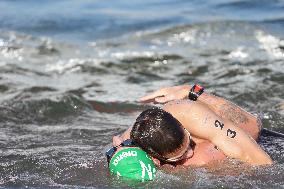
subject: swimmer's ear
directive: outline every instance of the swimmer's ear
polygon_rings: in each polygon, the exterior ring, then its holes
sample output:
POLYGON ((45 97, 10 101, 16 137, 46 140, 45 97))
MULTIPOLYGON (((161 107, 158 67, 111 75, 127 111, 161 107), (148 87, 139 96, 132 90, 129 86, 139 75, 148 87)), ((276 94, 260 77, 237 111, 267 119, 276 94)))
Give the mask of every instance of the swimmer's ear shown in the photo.
POLYGON ((119 136, 114 136, 113 139, 113 146, 119 146, 123 141, 123 139, 119 136))
POLYGON ((155 165, 158 167, 161 165, 160 160, 151 156, 152 159, 155 165))

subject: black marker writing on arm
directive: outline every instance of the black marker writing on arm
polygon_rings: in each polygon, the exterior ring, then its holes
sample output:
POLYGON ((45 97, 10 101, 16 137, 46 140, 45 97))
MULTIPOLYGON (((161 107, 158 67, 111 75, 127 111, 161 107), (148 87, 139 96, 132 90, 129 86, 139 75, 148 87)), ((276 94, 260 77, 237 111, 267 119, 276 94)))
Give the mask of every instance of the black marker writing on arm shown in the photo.
POLYGON ((229 129, 227 129, 227 136, 233 138, 236 136, 236 131, 229 129))
MULTIPOLYGON (((236 137, 236 133, 237 135, 236 131, 229 129, 227 129, 226 134, 228 137, 232 138, 236 137)), ((218 127, 216 128, 220 127, 221 131, 224 127, 224 124, 220 121, 219 120, 215 120, 215 124, 214 122, 215 127, 218 127)))
POLYGON ((224 126, 225 125, 218 120, 215 120, 215 127, 220 127, 221 129, 222 130, 224 126))

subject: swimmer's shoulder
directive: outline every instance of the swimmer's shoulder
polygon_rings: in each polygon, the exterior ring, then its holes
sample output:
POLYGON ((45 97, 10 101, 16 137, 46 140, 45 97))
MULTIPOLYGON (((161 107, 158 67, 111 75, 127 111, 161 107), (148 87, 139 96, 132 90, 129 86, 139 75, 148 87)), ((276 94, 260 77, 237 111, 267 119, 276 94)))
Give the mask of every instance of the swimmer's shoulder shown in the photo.
POLYGON ((197 144, 195 148, 193 157, 189 159, 188 159, 184 162, 184 166, 203 166, 216 161, 222 161, 227 159, 223 152, 215 148, 215 145, 208 141, 204 141, 204 142, 197 144))

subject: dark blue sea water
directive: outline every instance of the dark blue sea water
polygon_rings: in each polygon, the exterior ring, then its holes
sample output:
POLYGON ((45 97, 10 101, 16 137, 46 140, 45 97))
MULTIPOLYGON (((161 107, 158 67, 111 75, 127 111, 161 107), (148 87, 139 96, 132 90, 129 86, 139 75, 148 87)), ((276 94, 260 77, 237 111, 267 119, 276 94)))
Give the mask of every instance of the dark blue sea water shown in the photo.
POLYGON ((159 170, 157 181, 135 185, 118 180, 109 175, 103 152, 110 145, 112 136, 121 133, 133 123, 137 115, 148 106, 137 103, 138 98, 160 87, 198 82, 206 87, 206 91, 228 99, 249 111, 260 114, 264 128, 284 133, 284 0, 217 0, 213 1, 157 0, 119 0, 100 1, 92 0, 63 0, 59 1, 49 0, 0 0, 0 187, 111 188, 144 187, 151 188, 284 188, 284 139, 267 136, 260 137, 260 144, 271 156, 276 164, 270 167, 248 167, 232 160, 230 165, 184 169, 175 173, 159 170))
POLYGON ((242 21, 255 23, 259 23, 273 27, 277 27, 277 31, 283 29, 284 5, 283 1, 277 0, 253 0, 249 1, 227 0, 205 1, 206 0, 192 1, 180 0, 176 1, 170 0, 137 0, 133 1, 129 0, 115 1, 117 0, 99 1, 93 1, 85 0, 81 1, 71 0, 63 0, 59 1, 47 0, 42 1, 32 0, 23 1, 17 0, 1 0, 0 25, 1 29, 5 29, 27 33, 38 36, 47 36, 54 37, 58 40, 77 41, 85 41, 112 38, 136 32, 155 29, 206 22, 227 21, 242 21))

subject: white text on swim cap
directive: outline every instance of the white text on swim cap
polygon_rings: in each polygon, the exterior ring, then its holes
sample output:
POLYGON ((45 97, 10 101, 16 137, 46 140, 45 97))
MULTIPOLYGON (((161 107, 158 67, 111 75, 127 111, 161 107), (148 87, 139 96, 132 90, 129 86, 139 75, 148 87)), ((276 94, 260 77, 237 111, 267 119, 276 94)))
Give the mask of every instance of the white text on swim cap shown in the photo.
POLYGON ((135 151, 130 151, 126 152, 122 152, 118 157, 117 156, 113 162, 114 167, 115 166, 123 159, 130 156, 137 156, 137 152, 135 151))
POLYGON ((146 170, 147 171, 149 178, 149 180, 152 180, 153 178, 153 173, 155 173, 155 168, 153 168, 153 172, 152 173, 152 168, 150 164, 148 164, 148 168, 142 161, 139 161, 142 169, 142 175, 141 176, 143 180, 145 177, 146 170))

